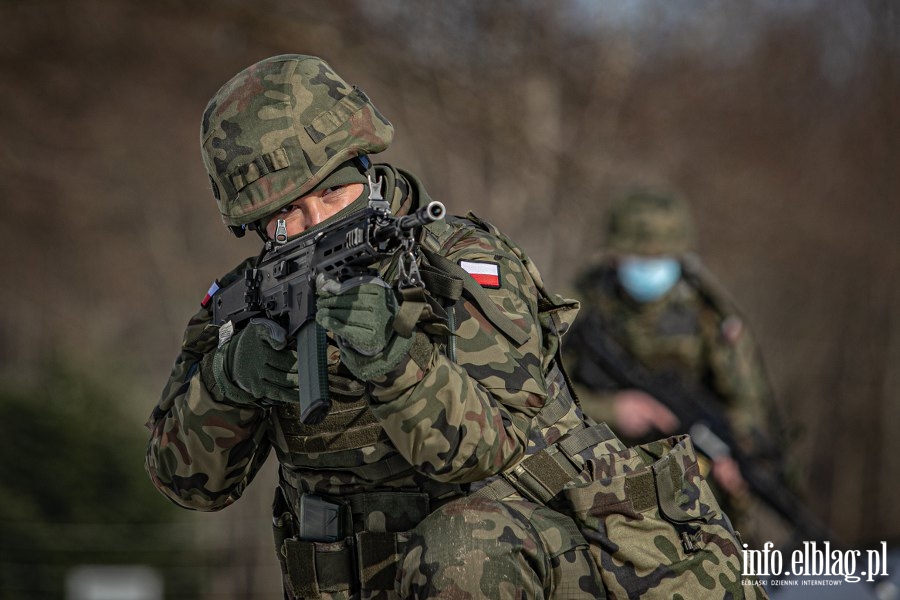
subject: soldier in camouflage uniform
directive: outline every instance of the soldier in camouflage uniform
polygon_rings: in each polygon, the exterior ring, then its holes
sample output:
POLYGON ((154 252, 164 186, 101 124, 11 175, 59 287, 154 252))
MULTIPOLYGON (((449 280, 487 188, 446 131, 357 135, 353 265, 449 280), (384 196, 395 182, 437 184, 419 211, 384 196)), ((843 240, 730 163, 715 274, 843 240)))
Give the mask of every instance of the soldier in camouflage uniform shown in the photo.
MULTIPOLYGON (((709 390, 724 409, 738 445, 751 456, 771 452, 780 428, 768 380, 750 330, 730 299, 693 253, 695 243, 691 216, 684 200, 670 193, 646 188, 630 192, 613 204, 607 216, 603 259, 579 276, 576 287, 585 315, 593 316, 592 327, 602 323, 604 334, 612 337, 632 358, 652 372, 673 375, 709 390)), ((594 367, 583 350, 583 336, 598 335, 577 325, 567 343, 567 363, 577 385, 584 409, 591 417, 605 421, 627 443, 635 443, 650 436, 690 431, 692 423, 680 423, 673 412, 642 389, 626 388, 594 367)), ((750 522, 740 519, 749 500, 747 486, 736 461, 724 449, 712 463, 703 459, 704 470, 711 470, 716 495, 743 534, 756 533, 750 522)))
MULTIPOLYGON (((743 597, 737 542, 696 470, 688 439, 630 452, 605 427, 586 420, 571 396, 557 357, 561 337, 577 311, 577 304, 545 291, 538 271, 520 248, 489 224, 471 215, 440 220, 423 228, 419 256, 423 275, 431 273, 427 305, 409 334, 394 326, 403 301, 395 289, 397 266, 392 258, 379 266, 380 277, 352 287, 330 279, 317 280, 317 322, 328 331, 327 370, 332 409, 320 424, 305 424, 299 419, 297 359, 278 323, 257 318, 231 336, 212 323, 209 297, 189 322, 178 359, 148 426, 151 432, 146 467, 155 486, 177 505, 204 511, 219 510, 238 500, 273 448, 279 461, 279 483, 273 505, 276 552, 282 567, 286 598, 532 598, 743 597), (604 534, 604 523, 624 515, 632 531, 647 531, 651 553, 604 534), (322 533, 323 511, 338 514, 336 535, 322 533), (682 548, 682 534, 692 534, 693 549, 682 548), (667 490, 659 504, 655 499, 658 485, 667 490)), ((235 75, 210 101, 202 121, 202 152, 224 223, 238 233, 251 229, 262 237, 311 235, 331 218, 349 214, 379 190, 399 216, 430 202, 427 192, 414 175, 386 164, 372 165, 366 155, 384 150, 392 140, 392 127, 362 91, 345 83, 321 58, 287 54, 264 60, 235 75)), ((218 281, 222 288, 243 275, 250 258, 218 281)))

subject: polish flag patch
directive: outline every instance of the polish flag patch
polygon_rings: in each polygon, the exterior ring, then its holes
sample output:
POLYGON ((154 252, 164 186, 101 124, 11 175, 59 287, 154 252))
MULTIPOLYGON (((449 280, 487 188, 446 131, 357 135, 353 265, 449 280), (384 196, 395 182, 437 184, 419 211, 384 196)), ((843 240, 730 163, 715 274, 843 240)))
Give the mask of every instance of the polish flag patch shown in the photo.
POLYGON ((500 288, 499 267, 497 263, 477 261, 466 261, 464 260, 459 263, 461 268, 474 278, 482 287, 496 289, 500 288))

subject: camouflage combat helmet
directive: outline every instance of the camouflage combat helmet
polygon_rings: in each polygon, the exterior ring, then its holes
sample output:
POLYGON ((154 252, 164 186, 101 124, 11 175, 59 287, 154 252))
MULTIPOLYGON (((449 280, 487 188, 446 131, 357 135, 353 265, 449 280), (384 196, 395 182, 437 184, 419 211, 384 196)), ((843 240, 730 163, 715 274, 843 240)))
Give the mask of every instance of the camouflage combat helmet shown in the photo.
POLYGON ((677 196, 656 190, 640 189, 629 193, 614 202, 607 215, 605 238, 605 249, 620 254, 659 255, 681 255, 693 250, 695 244, 693 226, 690 210, 686 203, 677 196))
POLYGON ((392 141, 393 128, 362 91, 344 81, 321 58, 301 55, 280 55, 263 60, 238 73, 215 94, 204 111, 201 127, 202 155, 224 223, 240 235, 244 226, 270 214, 311 190, 341 163, 357 156, 384 151, 392 141))

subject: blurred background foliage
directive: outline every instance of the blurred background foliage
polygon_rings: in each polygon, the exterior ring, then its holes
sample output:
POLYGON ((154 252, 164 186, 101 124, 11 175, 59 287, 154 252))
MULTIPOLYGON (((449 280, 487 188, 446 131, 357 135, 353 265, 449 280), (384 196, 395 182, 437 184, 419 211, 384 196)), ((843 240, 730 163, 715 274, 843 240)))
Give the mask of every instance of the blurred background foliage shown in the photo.
POLYGON ((802 433, 792 449, 805 481, 811 508, 858 548, 900 538, 900 436, 895 435, 900 416, 900 151, 900 7, 890 0, 750 0, 496 1, 218 0, 7 0, 0 2, 0 302, 0 419, 3 573, 41 584, 29 597, 48 597, 68 562, 58 548, 80 547, 86 560, 186 566, 166 579, 167 597, 279 598, 277 568, 267 529, 271 485, 263 477, 242 501, 221 514, 195 515, 171 506, 153 490, 142 470, 143 427, 179 345, 181 332, 211 280, 257 248, 253 237, 235 241, 218 220, 199 156, 199 117, 209 97, 238 70, 268 55, 294 52, 322 55, 348 80, 361 86, 398 129, 393 147, 380 157, 419 174, 432 194, 457 213, 475 210, 524 245, 552 287, 562 292, 597 250, 602 213, 616 193, 638 181, 666 182, 692 201, 705 261, 739 300, 760 340, 780 403, 802 433))
POLYGON ((145 443, 135 432, 135 416, 88 374, 69 371, 63 364, 45 364, 40 383, 24 392, 0 391, 0 422, 7 425, 0 440, 0 531, 0 597, 9 600, 64 597, 65 575, 70 568, 85 564, 127 565, 137 563, 158 568, 165 578, 186 597, 198 597, 200 581, 189 565, 204 565, 192 538, 172 523, 167 503, 151 495, 135 466, 142 460, 145 443))

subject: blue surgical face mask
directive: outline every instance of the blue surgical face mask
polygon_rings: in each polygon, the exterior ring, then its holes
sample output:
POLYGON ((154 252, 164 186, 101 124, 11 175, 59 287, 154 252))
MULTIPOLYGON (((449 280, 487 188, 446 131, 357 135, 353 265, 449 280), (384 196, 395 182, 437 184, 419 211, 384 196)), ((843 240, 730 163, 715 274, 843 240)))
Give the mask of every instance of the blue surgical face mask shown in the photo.
POLYGON ((668 292, 680 278, 681 272, 680 262, 676 259, 671 257, 657 257, 651 258, 630 256, 620 260, 617 272, 619 281, 628 294, 640 302, 649 302, 660 298, 668 292))

